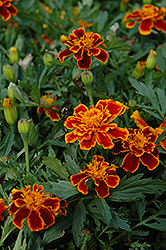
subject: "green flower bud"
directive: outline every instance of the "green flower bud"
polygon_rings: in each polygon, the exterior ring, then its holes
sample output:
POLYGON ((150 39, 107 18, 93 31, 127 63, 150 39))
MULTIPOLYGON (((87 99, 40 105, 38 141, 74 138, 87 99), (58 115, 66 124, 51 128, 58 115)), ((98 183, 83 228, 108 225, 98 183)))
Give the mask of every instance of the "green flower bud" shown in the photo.
POLYGON ((43 57, 43 61, 44 63, 47 67, 51 67, 52 65, 52 61, 54 60, 51 54, 50 54, 46 52, 43 57))
POLYGON ((29 132, 30 128, 30 124, 28 120, 24 118, 23 118, 19 120, 18 123, 18 130, 23 137, 27 136, 28 137, 29 132))
POLYGON ((126 11, 129 0, 121 0, 120 5, 120 10, 122 13, 126 11))
POLYGON ((9 85, 7 90, 8 94, 8 96, 14 100, 15 97, 14 96, 12 89, 10 87, 10 85, 9 85))
POLYGON ((6 121, 9 125, 13 125, 16 122, 17 118, 17 110, 13 103, 12 98, 4 98, 3 103, 4 109, 4 113, 6 121))
POLYGON ((10 64, 18 63, 19 58, 19 54, 17 48, 15 47, 11 47, 10 50, 9 56, 9 60, 10 64))
POLYGON ((136 104, 136 101, 131 99, 132 100, 129 100, 128 104, 130 108, 134 108, 136 104))
POLYGON ((3 73, 6 79, 10 82, 15 82, 15 74, 13 69, 11 65, 7 64, 3 66, 3 73))
POLYGON ((93 75, 91 71, 87 70, 85 72, 84 70, 81 74, 81 79, 84 84, 91 84, 93 81, 93 75))
POLYGON ((151 49, 147 58, 146 63, 146 68, 150 70, 154 69, 156 62, 157 52, 151 49))
POLYGON ((138 61, 136 66, 132 74, 132 77, 137 80, 141 77, 143 76, 145 67, 146 66, 146 62, 144 61, 138 61))

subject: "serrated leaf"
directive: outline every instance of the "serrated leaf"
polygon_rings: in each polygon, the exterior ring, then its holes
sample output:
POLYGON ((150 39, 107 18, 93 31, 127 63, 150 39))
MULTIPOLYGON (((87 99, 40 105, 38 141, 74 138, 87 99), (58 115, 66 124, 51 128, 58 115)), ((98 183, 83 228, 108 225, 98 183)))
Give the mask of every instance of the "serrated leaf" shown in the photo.
POLYGON ((2 230, 0 242, 0 246, 2 246, 4 241, 5 241, 9 234, 15 229, 16 229, 16 228, 12 222, 12 220, 10 216, 8 216, 4 223, 4 226, 2 230))
POLYGON ((125 43, 120 39, 117 39, 115 38, 110 41, 106 43, 107 47, 107 50, 112 51, 116 50, 121 51, 125 51, 130 49, 131 47, 129 44, 125 43))
POLYGON ((5 157, 9 155, 7 154, 9 154, 14 143, 14 133, 12 129, 8 132, 8 133, 4 138, 0 145, 0 149, 1 155, 5 157))
POLYGON ((131 231, 129 224, 128 225, 127 220, 121 218, 118 213, 116 213, 112 208, 111 210, 112 218, 110 222, 113 226, 114 225, 115 228, 118 229, 120 228, 126 231, 132 232, 131 231))
POLYGON ((32 100, 38 104, 39 104, 40 100, 40 91, 38 87, 37 86, 36 84, 34 87, 33 85, 31 92, 30 91, 30 95, 32 99, 32 100))
POLYGON ((136 175, 131 177, 127 179, 126 178, 126 177, 122 179, 118 187, 113 190, 112 189, 112 193, 110 197, 113 200, 115 200, 130 201, 134 199, 143 198, 144 196, 144 194, 157 194, 161 195, 165 190, 166 192, 166 184, 164 181, 157 179, 152 180, 151 178, 145 179, 139 179, 144 175, 142 174, 138 174, 136 175))
POLYGON ((165 116, 166 112, 166 106, 165 102, 166 100, 166 96, 164 90, 163 90, 159 88, 157 88, 157 92, 158 100, 159 101, 162 113, 163 116, 165 116))
POLYGON ((76 163, 74 159, 72 159, 70 155, 64 154, 65 159, 66 163, 66 165, 69 171, 72 175, 75 174, 76 174, 80 172, 80 168, 76 163))
POLYGON ((28 143, 30 146, 35 148, 37 145, 38 140, 39 136, 39 128, 35 126, 32 120, 29 122, 30 126, 28 138, 28 143))
POLYGON ((19 232, 19 233, 15 242, 13 250, 21 250, 25 249, 26 245, 26 239, 24 239, 23 244, 22 246, 22 235, 23 231, 22 228, 19 232))
POLYGON ((59 181, 57 182, 49 182, 45 184, 45 183, 43 184, 42 182, 42 184, 44 187, 46 191, 46 192, 50 192, 56 195, 62 199, 66 199, 75 195, 79 193, 80 192, 76 189, 78 188, 74 186, 68 181, 59 181))
POLYGON ((73 224, 72 228, 73 238, 75 242, 77 247, 79 247, 83 238, 84 235, 81 233, 83 232, 81 232, 84 227, 84 224, 86 220, 86 214, 87 212, 85 207, 82 201, 83 200, 79 201, 75 209, 75 211, 73 217, 73 224))
POLYGON ((111 213, 110 208, 105 200, 106 199, 100 198, 96 198, 95 201, 97 207, 99 212, 100 212, 103 218, 105 223, 109 224, 112 218, 112 214, 111 213))

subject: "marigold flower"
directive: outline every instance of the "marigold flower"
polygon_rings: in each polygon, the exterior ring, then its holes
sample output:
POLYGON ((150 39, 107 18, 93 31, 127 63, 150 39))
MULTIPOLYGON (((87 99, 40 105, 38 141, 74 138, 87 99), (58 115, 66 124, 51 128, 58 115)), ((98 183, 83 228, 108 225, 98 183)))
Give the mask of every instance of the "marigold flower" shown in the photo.
POLYGON ((83 28, 80 28, 73 30, 71 34, 70 33, 68 37, 64 35, 61 36, 61 42, 68 46, 70 48, 64 49, 66 50, 60 52, 58 56, 62 64, 64 60, 64 59, 73 54, 74 54, 74 58, 76 59, 78 67, 81 69, 90 69, 90 68, 92 61, 91 57, 92 55, 98 60, 104 63, 106 63, 107 60, 109 56, 107 52, 101 48, 97 48, 98 45, 102 45, 100 46, 105 47, 104 43, 103 45, 104 39, 101 39, 99 34, 91 32, 86 32, 85 34, 85 29, 83 28))
MULTIPOLYGON (((148 126, 148 125, 141 117, 137 109, 136 111, 134 111, 132 115, 130 117, 134 119, 135 124, 141 129, 142 129, 148 126)), ((154 128, 150 127, 151 132, 155 134, 157 137, 162 134, 165 130, 162 128, 166 127, 166 118, 165 116, 164 122, 160 124, 160 126, 156 128, 154 128)), ((166 138, 164 139, 156 144, 156 145, 162 147, 165 151, 166 149, 166 138)))
POLYGON ((52 11, 48 5, 47 7, 44 3, 40 3, 43 8, 44 9, 46 9, 44 10, 48 13, 46 14, 51 14, 52 12, 52 11))
POLYGON ((11 15, 16 16, 18 11, 17 8, 11 5, 11 2, 16 1, 20 1, 18 0, 0 0, 0 16, 2 16, 4 22, 5 21, 6 21, 10 19, 11 17, 11 15))
POLYGON ((103 198, 109 195, 109 187, 115 188, 119 183, 120 179, 116 174, 116 170, 117 166, 113 165, 109 166, 109 163, 104 161, 103 157, 98 155, 94 155, 93 158, 92 163, 87 164, 87 168, 85 170, 81 170, 79 174, 72 175, 70 178, 71 183, 75 186, 78 185, 78 190, 85 195, 88 193, 88 187, 86 186, 86 182, 89 178, 94 180, 95 188, 97 195, 101 198, 103 198))
POLYGON ((49 97, 51 94, 49 93, 45 95, 42 96, 42 99, 44 103, 46 104, 46 106, 44 104, 40 102, 39 104, 44 106, 44 108, 43 107, 39 107, 37 108, 37 112, 38 114, 41 115, 43 111, 45 111, 45 113, 47 116, 50 117, 50 118, 52 121, 58 121, 60 118, 59 118, 59 114, 57 112, 53 111, 53 110, 58 110, 58 106, 57 105, 51 105, 53 102, 55 102, 55 100, 57 99, 57 96, 55 95, 53 98, 52 97, 49 97), (49 106, 49 108, 53 109, 53 110, 48 109, 46 106, 49 106))
POLYGON ((134 172, 138 169, 140 162, 150 170, 154 170, 159 164, 159 162, 158 158, 159 152, 157 148, 156 147, 155 142, 157 138, 157 136, 152 133, 149 126, 148 128, 148 126, 142 129, 128 129, 129 131, 129 135, 127 139, 123 140, 117 140, 114 147, 112 151, 114 155, 115 154, 119 154, 121 152, 125 152, 129 151, 125 157, 124 158, 121 167, 125 170, 133 173, 134 172))
POLYGON ((41 36, 45 42, 49 45, 51 44, 51 40, 50 39, 46 34, 42 34, 41 36))
POLYGON ((124 19, 124 21, 128 21, 130 19, 135 21, 130 22, 130 21, 126 23, 126 27, 128 28, 132 28, 134 27, 136 23, 140 23, 139 26, 139 33, 143 35, 147 35, 151 34, 151 30, 153 26, 158 30, 164 30, 162 31, 166 32, 166 20, 164 20, 164 16, 166 15, 166 9, 163 7, 159 8, 155 6, 148 4, 144 5, 143 4, 142 10, 138 9, 136 9, 132 12, 128 12, 125 16, 124 19))
POLYGON ((94 108, 92 104, 92 106, 88 109, 83 103, 74 108, 74 116, 69 116, 64 123, 64 126, 69 129, 73 129, 73 131, 66 134, 65 137, 65 143, 72 143, 79 139, 80 148, 86 150, 90 149, 96 145, 96 143, 103 146, 104 149, 113 148, 114 144, 111 138, 115 139, 120 138, 125 139, 128 135, 128 130, 123 128, 119 128, 116 123, 111 123, 114 119, 125 112, 128 107, 121 103, 110 99, 106 100, 99 100, 94 108))
MULTIPOLYGON (((29 228, 33 231, 37 231, 48 228, 49 227, 54 224, 55 220, 55 215, 57 216, 61 208, 60 198, 56 196, 50 197, 50 193, 45 193, 43 186, 41 185, 34 184, 32 191, 30 185, 25 188, 26 189, 23 188, 20 190, 14 188, 12 191, 12 199, 9 200, 10 206, 8 210, 11 218, 13 214, 13 224, 20 229, 21 229, 24 222, 27 219, 28 224, 29 228)), ((65 206, 67 206, 66 203, 65 206)))
POLYGON ((4 201, 1 197, 0 199, 0 221, 3 221, 4 220, 4 216, 2 215, 4 211, 9 207, 7 205, 6 207, 4 201))
POLYGON ((85 27, 85 29, 88 29, 94 24, 90 23, 89 23, 85 20, 82 19, 78 21, 77 22, 80 28, 81 27, 85 27))

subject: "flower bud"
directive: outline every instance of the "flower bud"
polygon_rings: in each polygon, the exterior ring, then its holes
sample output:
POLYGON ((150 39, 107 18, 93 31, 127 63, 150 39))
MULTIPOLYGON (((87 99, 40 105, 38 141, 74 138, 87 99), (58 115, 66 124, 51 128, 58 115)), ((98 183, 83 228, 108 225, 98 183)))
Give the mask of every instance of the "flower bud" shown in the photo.
POLYGON ((9 85, 7 90, 8 96, 14 100, 15 97, 14 96, 12 89, 10 87, 10 85, 9 85))
POLYGON ((81 74, 81 79, 84 84, 91 84, 93 81, 93 75, 91 71, 87 70, 85 72, 84 70, 81 74))
POLYGON ((152 70, 155 66, 156 62, 157 52, 151 49, 146 61, 146 68, 150 70, 152 70))
POLYGON ((19 54, 17 48, 15 47, 11 47, 10 50, 9 56, 9 60, 10 64, 18 63, 19 58, 19 54))
POLYGON ((54 60, 51 54, 50 54, 46 52, 43 57, 43 61, 44 63, 47 67, 51 67, 52 65, 52 61, 54 60))
POLYGON ((121 0, 120 5, 120 10, 122 13, 126 11, 129 0, 121 0))
POLYGON ((146 61, 138 61, 136 66, 132 74, 132 77, 137 80, 141 77, 143 76, 145 67, 146 65, 146 61))
POLYGON ((17 118, 17 110, 13 103, 12 98, 4 98, 3 103, 4 109, 4 113, 6 121, 9 125, 13 125, 16 122, 17 118))
POLYGON ((15 74, 13 69, 11 65, 7 64, 3 66, 3 73, 6 79, 10 82, 15 82, 15 74))
POLYGON ((132 100, 129 100, 128 104, 130 108, 134 108, 136 104, 136 101, 131 99, 132 100))
POLYGON ((29 121, 25 118, 23 118, 19 120, 18 123, 18 130, 22 136, 28 136, 30 128, 30 126, 29 121))

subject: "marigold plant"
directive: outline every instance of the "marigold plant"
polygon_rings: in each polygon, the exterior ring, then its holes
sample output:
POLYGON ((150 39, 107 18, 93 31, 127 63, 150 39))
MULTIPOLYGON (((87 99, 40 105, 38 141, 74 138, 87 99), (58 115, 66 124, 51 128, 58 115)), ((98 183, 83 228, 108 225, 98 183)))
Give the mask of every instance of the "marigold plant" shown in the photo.
POLYGON ((101 39, 99 34, 91 32, 85 32, 85 28, 80 28, 73 30, 71 34, 70 33, 68 37, 64 35, 61 36, 61 42, 70 47, 62 51, 58 54, 59 60, 63 63, 64 59, 73 54, 74 54, 74 58, 76 59, 78 67, 81 69, 90 69, 91 64, 92 60, 91 56, 93 55, 96 59, 104 63, 106 63, 108 59, 109 56, 107 52, 101 48, 96 47, 100 45, 105 48, 104 39, 101 39))
POLYGON ((94 155, 93 158, 92 163, 87 164, 87 168, 85 170, 81 170, 79 174, 72 175, 70 179, 72 184, 75 186, 78 185, 78 190, 85 195, 88 193, 88 187, 86 186, 86 182, 89 178, 94 180, 95 188, 97 195, 101 198, 103 198, 109 195, 109 187, 114 188, 119 184, 120 179, 116 174, 116 168, 118 167, 113 164, 112 163, 110 167, 108 162, 105 162, 103 157, 98 155, 94 155))
POLYGON ((4 22, 5 21, 6 21, 10 19, 11 17, 11 15, 16 16, 18 11, 16 7, 12 6, 11 2, 12 3, 14 1, 20 1, 18 0, 0 0, 0 16, 2 16, 4 22))
POLYGON ((138 9, 136 9, 132 12, 128 12, 125 16, 123 21, 127 21, 126 26, 126 27, 131 29, 132 28, 136 25, 134 24, 140 23, 139 26, 139 33, 143 35, 147 35, 151 34, 151 30, 153 27, 153 26, 158 30, 164 30, 162 31, 166 32, 166 20, 164 20, 164 16, 166 15, 166 9, 163 7, 159 8, 153 5, 147 4, 145 5, 143 5, 142 10, 138 9), (131 19, 133 21, 128 21, 131 19))
POLYGON ((4 211, 9 207, 7 206, 6 206, 4 201, 1 197, 0 199, 0 221, 3 221, 4 220, 4 216, 2 215, 4 211))
POLYGON ((69 129, 72 129, 73 131, 66 134, 65 137, 65 143, 72 143, 79 139, 80 148, 86 150, 90 149, 96 145, 96 143, 103 146, 104 149, 113 148, 114 144, 112 140, 118 138, 125 139, 128 135, 128 130, 123 128, 119 128, 116 123, 111 122, 120 115, 123 114, 128 107, 118 101, 113 100, 109 99, 107 100, 99 100, 94 108, 92 105, 89 109, 83 104, 81 104, 74 108, 74 116, 69 116, 64 123, 64 126, 69 129))
POLYGON ((60 198, 54 195, 50 198, 50 193, 45 193, 43 186, 35 184, 34 183, 32 191, 30 185, 25 188, 26 189, 23 188, 20 190, 14 188, 12 191, 12 199, 9 200, 9 205, 11 202, 11 204, 8 210, 11 217, 12 215, 13 217, 13 224, 20 229, 21 229, 24 222, 27 218, 28 225, 32 232, 33 231, 37 231, 48 228, 49 227, 54 224, 55 220, 55 218, 59 214, 64 214, 65 216, 65 212, 61 210, 61 207, 67 207, 66 201, 62 202, 61 204, 60 198))
POLYGON ((146 127, 142 130, 138 129, 129 129, 129 135, 127 139, 123 140, 117 140, 114 147, 112 151, 114 155, 115 154, 119 154, 121 152, 128 152, 124 158, 121 167, 125 170, 133 173, 134 172, 138 169, 140 162, 150 170, 154 170, 159 164, 159 158, 158 160, 159 153, 158 149, 156 147, 155 142, 157 138, 157 136, 152 133, 150 129, 150 127, 146 127))
POLYGON ((37 109, 37 113, 41 115, 43 111, 44 112, 45 112, 46 115, 53 121, 57 121, 61 118, 59 118, 59 114, 55 111, 54 110, 58 110, 58 106, 56 105, 50 105, 56 101, 57 97, 56 94, 53 98, 49 96, 52 94, 49 93, 47 94, 42 96, 42 99, 45 104, 45 106, 41 101, 39 104, 44 106, 44 108, 42 107, 38 107, 37 109), (49 106, 49 108, 46 108, 46 106, 49 106), (51 109, 49 109, 50 107, 51 109), (51 110, 52 108, 53 110, 51 110))

